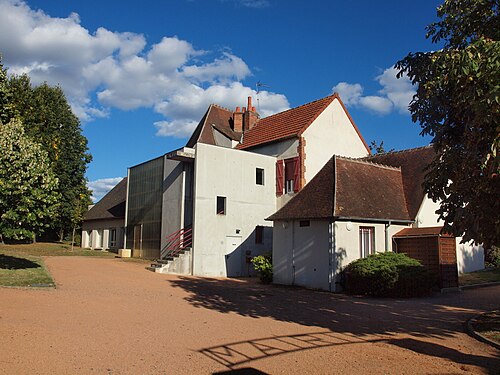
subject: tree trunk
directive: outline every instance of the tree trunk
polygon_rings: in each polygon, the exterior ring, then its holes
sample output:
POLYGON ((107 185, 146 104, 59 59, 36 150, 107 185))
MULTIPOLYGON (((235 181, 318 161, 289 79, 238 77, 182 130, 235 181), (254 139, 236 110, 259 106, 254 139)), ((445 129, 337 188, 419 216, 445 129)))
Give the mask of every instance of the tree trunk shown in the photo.
POLYGON ((73 225, 72 237, 71 250, 72 252, 74 248, 75 234, 76 227, 74 226, 73 225))
POLYGON ((59 234, 59 242, 63 242, 64 238, 64 229, 60 229, 59 234))

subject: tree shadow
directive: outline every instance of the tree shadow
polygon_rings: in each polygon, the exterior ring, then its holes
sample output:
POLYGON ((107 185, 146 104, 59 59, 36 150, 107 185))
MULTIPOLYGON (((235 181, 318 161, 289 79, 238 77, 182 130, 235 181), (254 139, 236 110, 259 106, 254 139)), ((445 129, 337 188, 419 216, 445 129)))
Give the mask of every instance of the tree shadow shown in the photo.
POLYGON ((35 262, 24 258, 20 258, 3 254, 0 254, 0 269, 7 269, 12 270, 23 269, 36 268, 40 268, 41 266, 35 262))
MULTIPOLYGON (((432 356, 437 356, 461 363, 474 365, 487 369, 500 369, 500 360, 493 358, 460 352, 455 349, 446 347, 445 339, 455 337, 457 332, 464 332, 463 322, 477 313, 497 308, 500 297, 500 287, 494 287, 454 294, 440 294, 425 298, 403 299, 356 297, 309 290, 294 287, 260 284, 254 280, 217 279, 181 276, 176 279, 168 281, 172 286, 182 288, 190 294, 184 298, 195 307, 211 309, 223 313, 236 313, 243 316, 256 318, 263 317, 314 327, 321 327, 331 332, 347 337, 354 337, 358 340, 372 340, 381 339, 392 344, 432 356), (412 341, 396 340, 395 334, 412 335, 412 341), (427 342, 430 338, 443 340, 443 346, 427 342), (415 345, 421 341, 423 345, 415 345)), ((222 357, 232 343, 200 351, 215 360, 221 352, 222 357), (223 350, 217 355, 219 349, 223 350)), ((249 340, 245 345, 254 345, 249 340)), ((228 368, 236 365, 227 363, 228 368)), ((238 365, 247 362, 237 362, 238 365)))

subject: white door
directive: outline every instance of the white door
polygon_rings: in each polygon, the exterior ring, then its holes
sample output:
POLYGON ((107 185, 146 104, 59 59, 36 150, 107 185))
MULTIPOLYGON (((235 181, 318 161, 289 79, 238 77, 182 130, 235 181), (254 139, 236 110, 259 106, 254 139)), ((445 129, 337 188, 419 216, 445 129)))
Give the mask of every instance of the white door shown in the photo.
POLYGON ((242 255, 241 244, 242 240, 241 236, 226 236, 226 251, 225 255, 226 271, 226 275, 229 277, 242 276, 242 255))

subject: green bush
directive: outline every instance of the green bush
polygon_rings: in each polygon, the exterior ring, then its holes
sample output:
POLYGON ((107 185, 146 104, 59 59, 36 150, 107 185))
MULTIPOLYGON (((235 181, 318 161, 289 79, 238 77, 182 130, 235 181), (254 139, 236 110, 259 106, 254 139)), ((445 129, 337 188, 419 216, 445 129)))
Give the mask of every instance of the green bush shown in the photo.
POLYGON ((488 268, 500 268, 500 248, 495 246, 492 246, 487 257, 490 259, 485 259, 485 267, 488 268))
POLYGON ((436 281, 436 276, 428 271, 419 261, 411 258, 404 254, 388 252, 371 255, 366 258, 359 259, 349 264, 344 271, 345 275, 345 283, 346 291, 351 294, 361 294, 375 296, 410 297, 419 296, 429 294, 436 281))
POLYGON ((251 261, 255 270, 259 273, 259 277, 262 282, 267 283, 271 283, 273 279, 272 258, 271 254, 267 253, 267 254, 257 256, 252 258, 251 261))

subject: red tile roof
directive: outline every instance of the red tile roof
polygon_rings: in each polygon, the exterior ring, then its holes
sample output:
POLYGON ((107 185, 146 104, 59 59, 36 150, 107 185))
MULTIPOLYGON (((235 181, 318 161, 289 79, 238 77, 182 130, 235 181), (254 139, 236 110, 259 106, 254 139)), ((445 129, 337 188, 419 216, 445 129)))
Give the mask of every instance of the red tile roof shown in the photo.
POLYGON ((267 117, 262 119, 250 130, 245 133, 243 139, 243 143, 237 146, 238 149, 248 149, 260 145, 287 138, 300 136, 309 126, 327 107, 334 99, 338 100, 347 114, 351 123, 368 150, 369 149, 366 143, 363 139, 357 127, 348 113, 338 94, 334 94, 326 97, 267 117))
POLYGON ((435 158, 436 154, 432 145, 428 146, 382 154, 378 154, 365 158, 364 160, 395 167, 401 167, 403 180, 403 184, 406 196, 408 211, 413 220, 417 215, 425 195, 422 185, 424 181, 426 173, 426 168, 435 158))
POLYGON ((352 159, 334 156, 306 186, 283 207, 269 218, 269 220, 346 218, 351 219, 382 219, 405 222, 411 220, 407 210, 401 173, 400 169, 376 164, 356 159, 352 159))

